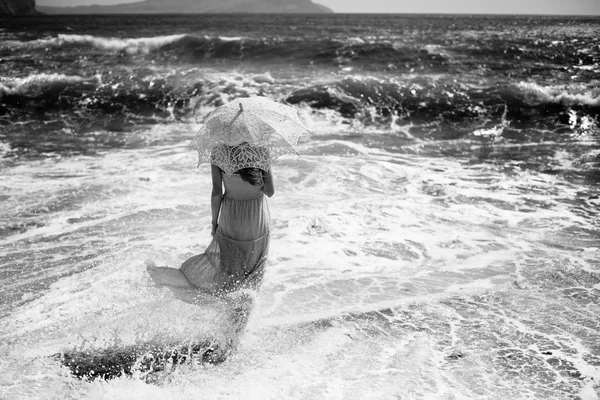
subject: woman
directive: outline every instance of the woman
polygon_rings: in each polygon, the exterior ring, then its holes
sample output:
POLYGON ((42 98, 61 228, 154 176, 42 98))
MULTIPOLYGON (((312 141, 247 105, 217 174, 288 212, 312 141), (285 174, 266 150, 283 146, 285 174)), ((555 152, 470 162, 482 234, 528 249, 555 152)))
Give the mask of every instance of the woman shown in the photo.
POLYGON ((211 167, 212 181, 211 206, 212 210, 212 231, 213 239, 204 253, 190 258, 182 264, 181 270, 189 282, 198 288, 213 294, 223 294, 243 288, 258 289, 263 275, 269 248, 270 215, 265 195, 270 198, 274 193, 274 186, 270 167, 268 172, 257 168, 243 168, 229 175, 212 163, 211 167))
POLYGON ((197 289, 205 293, 216 295, 225 294, 245 288, 258 289, 262 279, 269 249, 270 229, 270 215, 265 195, 270 198, 274 193, 274 186, 270 167, 266 170, 247 165, 264 165, 264 159, 269 155, 262 149, 242 143, 236 146, 228 146, 222 145, 213 149, 211 166, 212 182, 211 207, 212 211, 212 241, 203 253, 192 257, 185 261, 179 269, 156 267, 151 261, 147 263, 149 273, 157 283, 167 285, 174 288, 197 289), (245 167, 236 170, 230 175, 218 166, 226 162, 228 166, 242 165, 245 167))
POLYGON ((214 307, 225 306, 230 328, 225 338, 209 340, 209 346, 205 348, 199 345, 203 361, 215 363, 224 361, 235 348, 248 319, 253 303, 253 296, 239 289, 250 289, 257 290, 261 283, 268 255, 270 234, 270 215, 265 195, 270 198, 274 193, 274 185, 270 166, 267 170, 249 166, 260 158, 262 163, 267 154, 265 150, 243 143, 236 146, 228 146, 222 145, 214 149, 211 166, 212 182, 211 204, 212 212, 212 241, 203 253, 192 257, 185 261, 179 269, 154 266, 151 261, 147 262, 148 271, 156 283, 167 285, 180 300, 199 305, 215 304, 213 300, 220 303, 214 307), (242 164, 245 168, 233 169, 233 174, 228 174, 214 163, 222 165, 225 159, 228 167, 242 164), (235 295, 221 296, 236 291, 235 295))

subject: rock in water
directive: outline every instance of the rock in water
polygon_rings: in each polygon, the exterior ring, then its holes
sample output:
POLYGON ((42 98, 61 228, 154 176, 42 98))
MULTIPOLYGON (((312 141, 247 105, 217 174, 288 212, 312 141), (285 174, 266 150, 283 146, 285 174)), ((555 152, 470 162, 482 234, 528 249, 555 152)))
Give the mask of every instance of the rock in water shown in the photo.
POLYGON ((35 0, 0 0, 0 15, 15 15, 36 14, 36 7, 35 0))
POLYGON ((176 344, 169 345, 148 343, 138 345, 100 349, 76 350, 69 350, 52 356, 71 370, 72 374, 81 379, 110 379, 124 375, 131 375, 137 371, 147 377, 154 373, 163 371, 185 363, 191 362, 216 364, 225 361, 230 352, 231 346, 222 346, 214 341, 208 340, 190 345, 176 344))

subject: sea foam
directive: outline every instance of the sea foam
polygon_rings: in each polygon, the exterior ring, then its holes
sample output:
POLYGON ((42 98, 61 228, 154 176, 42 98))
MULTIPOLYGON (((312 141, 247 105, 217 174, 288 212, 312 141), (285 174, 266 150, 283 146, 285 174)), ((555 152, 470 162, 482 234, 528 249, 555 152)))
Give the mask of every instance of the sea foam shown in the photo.
POLYGON ((517 87, 524 95, 529 103, 554 103, 571 106, 572 105, 579 105, 595 107, 600 106, 600 91, 596 89, 582 88, 575 86, 544 86, 530 82, 519 82, 517 87))
POLYGON ((74 75, 73 76, 55 73, 50 74, 44 73, 39 74, 35 74, 22 78, 7 79, 7 78, 0 80, 0 97, 10 95, 35 95, 43 92, 49 89, 67 86, 68 85, 88 81, 88 78, 74 75))
POLYGON ((155 49, 175 42, 185 37, 185 35, 174 35, 139 38, 121 38, 99 37, 88 35, 58 35, 57 44, 87 44, 100 49, 115 51, 125 51, 129 53, 136 53, 140 52, 145 53, 149 52, 155 49))
POLYGON ((69 34, 58 34, 56 37, 46 38, 29 41, 6 41, 3 46, 15 48, 43 48, 58 47, 68 45, 79 45, 88 46, 103 50, 116 52, 120 51, 124 51, 131 54, 140 53, 147 53, 160 47, 174 43, 186 37, 186 35, 182 34, 151 37, 131 38, 104 37, 91 35, 69 34))

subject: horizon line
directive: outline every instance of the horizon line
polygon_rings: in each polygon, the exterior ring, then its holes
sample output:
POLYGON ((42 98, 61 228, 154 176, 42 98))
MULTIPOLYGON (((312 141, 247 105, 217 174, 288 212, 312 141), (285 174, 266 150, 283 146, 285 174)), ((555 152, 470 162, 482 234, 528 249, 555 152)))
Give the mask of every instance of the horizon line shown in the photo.
MULTIPOLYGON (((56 16, 73 15, 168 15, 408 15, 419 16, 423 15, 436 16, 453 16, 457 15, 468 16, 536 16, 545 17, 549 16, 564 17, 574 16, 581 17, 600 17, 600 13, 596 14, 582 13, 577 14, 551 13, 532 13, 526 12, 522 13, 500 12, 493 13, 471 12, 449 12, 451 13, 429 12, 425 11, 421 12, 339 12, 331 10, 334 12, 312 13, 271 13, 233 12, 157 12, 138 12, 116 13, 91 13, 87 14, 83 13, 77 14, 41 14, 44 15, 56 16)), ((122 3, 115 5, 87 5, 65 6, 54 6, 36 5, 36 10, 39 8, 66 9, 96 7, 116 7, 130 3, 122 3)))

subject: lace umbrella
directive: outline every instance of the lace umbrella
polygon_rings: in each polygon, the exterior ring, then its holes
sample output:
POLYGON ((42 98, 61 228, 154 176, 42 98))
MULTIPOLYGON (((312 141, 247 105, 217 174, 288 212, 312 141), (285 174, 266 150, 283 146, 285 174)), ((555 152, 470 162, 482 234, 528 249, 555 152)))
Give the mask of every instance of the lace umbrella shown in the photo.
POLYGON ((193 144, 198 151, 199 163, 211 163, 216 165, 229 175, 240 169, 251 167, 268 170, 272 161, 284 154, 293 153, 297 154, 296 147, 299 137, 308 130, 300 120, 295 110, 288 106, 275 102, 264 97, 250 97, 237 99, 217 108, 210 113, 193 140, 193 144))

